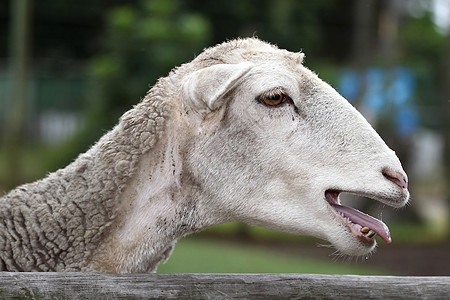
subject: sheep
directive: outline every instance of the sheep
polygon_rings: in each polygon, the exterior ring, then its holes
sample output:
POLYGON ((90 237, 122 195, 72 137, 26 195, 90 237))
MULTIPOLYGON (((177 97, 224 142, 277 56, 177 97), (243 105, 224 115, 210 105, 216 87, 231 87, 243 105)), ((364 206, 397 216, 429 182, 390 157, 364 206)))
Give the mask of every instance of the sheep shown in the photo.
POLYGON ((363 195, 394 207, 400 207, 408 203, 407 177, 398 158, 363 117, 331 87, 303 65, 304 54, 290 52, 255 38, 247 38, 228 41, 205 50, 189 63, 174 69, 151 88, 144 99, 121 117, 119 123, 90 149, 66 167, 50 174, 44 179, 18 187, 0 199, 0 271, 84 271, 114 273, 131 273, 154 272, 161 261, 168 259, 177 239, 217 224, 236 221, 298 235, 311 235, 328 241, 342 253, 352 255, 366 255, 376 247, 375 234, 387 242, 391 241, 389 230, 383 222, 340 203, 339 194, 345 192, 363 195))

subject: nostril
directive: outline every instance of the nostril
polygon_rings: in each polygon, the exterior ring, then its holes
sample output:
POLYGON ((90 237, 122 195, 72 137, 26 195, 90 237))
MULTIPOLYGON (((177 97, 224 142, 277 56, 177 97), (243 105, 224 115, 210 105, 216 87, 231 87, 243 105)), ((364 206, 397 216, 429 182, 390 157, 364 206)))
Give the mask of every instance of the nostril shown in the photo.
POLYGON ((386 179, 390 180, 392 182, 403 189, 407 189, 408 187, 408 182, 406 178, 403 174, 399 172, 395 172, 388 169, 384 169, 382 172, 382 173, 386 179))

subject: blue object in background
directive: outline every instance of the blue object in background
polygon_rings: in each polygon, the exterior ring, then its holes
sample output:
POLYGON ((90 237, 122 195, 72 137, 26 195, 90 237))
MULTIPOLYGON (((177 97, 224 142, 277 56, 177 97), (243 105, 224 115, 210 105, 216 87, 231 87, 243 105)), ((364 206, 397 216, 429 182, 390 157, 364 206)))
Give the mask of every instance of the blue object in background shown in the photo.
POLYGON ((357 73, 354 70, 350 69, 343 70, 340 80, 339 87, 340 88, 338 88, 341 95, 345 98, 351 103, 355 101, 357 97, 360 92, 361 86, 361 82, 360 78, 357 73))
POLYGON ((410 106, 403 108, 399 110, 395 118, 395 122, 397 134, 402 137, 407 137, 412 135, 416 130, 419 126, 419 117, 416 109, 410 106))
POLYGON ((360 76, 355 70, 349 69, 344 69, 341 76, 338 89, 341 94, 351 103, 355 103, 358 97, 361 96, 361 103, 363 107, 371 112, 375 117, 379 117, 384 111, 388 110, 394 114, 394 122, 397 134, 402 137, 407 137, 414 133, 420 124, 419 120, 419 115, 413 103, 413 99, 416 86, 414 75, 408 68, 399 66, 392 69, 386 70, 376 67, 369 68, 360 76), (364 94, 360 95, 362 91, 364 94))
POLYGON ((411 101, 415 90, 415 82, 414 77, 411 71, 404 67, 398 67, 393 70, 392 74, 393 79, 391 84, 387 91, 387 95, 394 105, 399 108, 406 105, 412 105, 411 101))
POLYGON ((370 68, 366 71, 365 78, 366 88, 366 92, 364 96, 362 102, 365 108, 369 109, 374 115, 378 116, 382 110, 386 102, 385 91, 385 78, 384 74, 381 69, 377 68, 370 68))

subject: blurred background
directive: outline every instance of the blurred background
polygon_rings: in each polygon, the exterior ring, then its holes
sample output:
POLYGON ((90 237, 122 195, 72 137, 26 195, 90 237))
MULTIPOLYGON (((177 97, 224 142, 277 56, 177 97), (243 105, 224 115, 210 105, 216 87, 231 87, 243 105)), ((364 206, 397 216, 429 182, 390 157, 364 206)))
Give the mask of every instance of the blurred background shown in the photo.
POLYGON ((232 38, 255 36, 292 51, 306 52, 306 65, 334 87, 355 106, 359 109, 401 159, 410 178, 411 204, 406 208, 395 210, 369 200, 347 196, 345 201, 372 215, 383 218, 392 230, 393 244, 380 245, 376 254, 361 258, 341 257, 322 241, 307 237, 297 237, 239 224, 227 224, 213 228, 180 241, 168 263, 161 266, 157 272, 273 272, 408 275, 450 275, 449 205, 450 201, 450 1, 446 0, 230 0, 224 1, 167 0, 0 0, 0 194, 22 183, 33 181, 66 165, 115 125, 120 115, 137 103, 160 76, 166 76, 173 67, 191 60, 205 48, 232 38))

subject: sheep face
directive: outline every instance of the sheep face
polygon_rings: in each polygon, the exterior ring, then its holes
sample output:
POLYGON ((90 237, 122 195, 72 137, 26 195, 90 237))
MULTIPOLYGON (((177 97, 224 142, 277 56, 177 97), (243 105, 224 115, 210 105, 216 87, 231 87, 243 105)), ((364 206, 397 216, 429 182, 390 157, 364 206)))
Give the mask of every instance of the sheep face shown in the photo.
POLYGON ((253 48, 250 53, 233 56, 233 52, 229 52, 230 62, 201 68, 184 80, 184 104, 197 113, 193 134, 186 156, 186 170, 194 177, 203 200, 202 212, 217 223, 239 221, 280 231, 302 235, 312 235, 329 241, 341 252, 351 255, 364 255, 373 250, 376 244, 374 237, 376 233, 387 242, 391 241, 389 231, 384 223, 351 208, 340 205, 339 192, 348 192, 363 195, 395 207, 401 207, 408 201, 407 178, 398 158, 362 116, 330 86, 301 64, 302 56, 272 47, 260 52, 253 48))

